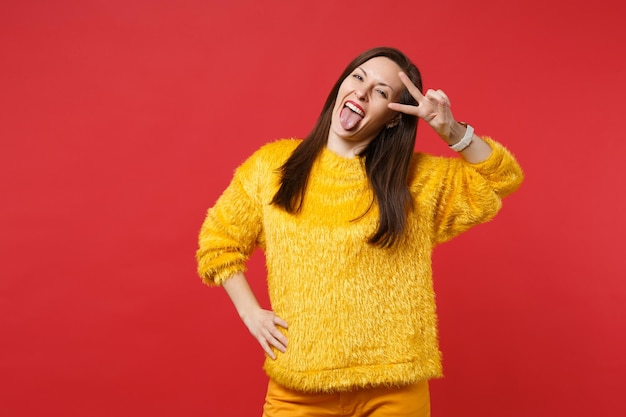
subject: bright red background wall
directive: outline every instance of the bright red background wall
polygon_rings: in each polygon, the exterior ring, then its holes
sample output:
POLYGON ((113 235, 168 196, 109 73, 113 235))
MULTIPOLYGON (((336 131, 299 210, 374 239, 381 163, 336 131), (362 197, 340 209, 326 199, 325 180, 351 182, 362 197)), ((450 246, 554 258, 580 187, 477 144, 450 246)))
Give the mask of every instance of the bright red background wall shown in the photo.
MULTIPOLYGON (((238 318, 222 289, 207 289, 195 275, 196 236, 205 213, 229 181, 234 168, 259 145, 277 138, 305 135, 316 118, 329 89, 348 60, 366 48, 385 44, 401 48, 421 67, 427 88, 445 88, 458 119, 472 122, 479 133, 493 135, 515 152, 528 175, 522 189, 507 200, 498 218, 437 249, 434 260, 446 378, 432 383, 433 416, 624 416, 626 277, 624 249, 625 84, 623 10, 622 2, 480 1, 282 1, 132 0, 20 1, 0 3, 0 413, 4 416, 259 416, 267 379, 261 369, 263 354, 238 318)), ((417 147, 430 152, 449 154, 444 145, 422 124, 417 147)), ((266 305, 262 256, 255 255, 249 277, 266 305)))

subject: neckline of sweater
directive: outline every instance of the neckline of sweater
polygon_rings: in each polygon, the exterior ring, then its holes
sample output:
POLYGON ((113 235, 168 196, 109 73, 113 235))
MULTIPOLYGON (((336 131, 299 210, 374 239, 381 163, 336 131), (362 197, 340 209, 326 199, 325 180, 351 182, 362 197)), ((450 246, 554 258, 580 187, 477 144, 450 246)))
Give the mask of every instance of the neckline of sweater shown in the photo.
POLYGON ((363 158, 357 156, 350 158, 342 156, 325 147, 318 158, 317 164, 324 172, 328 172, 334 177, 341 178, 352 181, 365 179, 367 177, 363 158))

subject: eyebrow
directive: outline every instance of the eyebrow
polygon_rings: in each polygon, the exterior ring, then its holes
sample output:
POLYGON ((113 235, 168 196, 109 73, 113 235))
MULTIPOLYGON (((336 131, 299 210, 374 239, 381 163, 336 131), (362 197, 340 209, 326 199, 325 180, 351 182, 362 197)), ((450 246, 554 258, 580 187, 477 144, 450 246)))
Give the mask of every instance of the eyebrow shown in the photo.
MULTIPOLYGON (((380 82, 377 84, 383 86, 387 87, 392 90, 392 92, 394 91, 393 87, 385 83, 381 82, 380 82)), ((367 72, 361 67, 356 68, 360 70, 364 73, 364 75, 368 76, 367 72)))

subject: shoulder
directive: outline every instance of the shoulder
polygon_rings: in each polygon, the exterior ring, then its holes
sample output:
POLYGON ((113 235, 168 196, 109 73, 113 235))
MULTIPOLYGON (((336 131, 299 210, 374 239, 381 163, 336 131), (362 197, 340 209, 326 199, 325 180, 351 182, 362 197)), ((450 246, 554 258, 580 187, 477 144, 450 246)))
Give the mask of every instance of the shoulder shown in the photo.
POLYGON ((271 142, 264 145, 255 152, 255 154, 262 158, 271 159, 283 160, 289 157, 295 149, 302 141, 301 139, 282 139, 271 142))
POLYGON ((245 172, 264 171, 264 172, 273 171, 281 166, 289 157, 302 140, 298 139, 280 139, 266 144, 262 146, 257 150, 244 162, 237 168, 237 172, 241 174, 245 172))
POLYGON ((463 164, 461 158, 441 156, 417 152, 414 154, 410 164, 407 183, 409 188, 412 192, 430 190, 434 192, 445 184, 463 164))
POLYGON ((448 169, 450 163, 453 163, 453 158, 433 155, 419 152, 415 152, 410 163, 409 174, 410 182, 420 177, 422 178, 440 175, 444 171, 448 169))
POLYGON ((249 158, 258 162, 267 163, 271 165, 276 164, 282 165, 286 159, 290 156, 295 149, 303 140, 297 139, 280 139, 266 144, 261 147, 249 158))

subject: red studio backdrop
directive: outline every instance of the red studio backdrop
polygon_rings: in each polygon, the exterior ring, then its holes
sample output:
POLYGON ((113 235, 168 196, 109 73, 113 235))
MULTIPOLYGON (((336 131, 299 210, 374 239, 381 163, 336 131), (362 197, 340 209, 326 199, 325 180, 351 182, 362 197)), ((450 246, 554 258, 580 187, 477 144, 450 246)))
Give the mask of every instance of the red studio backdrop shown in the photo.
MULTIPOLYGON (((625 416, 623 394, 626 371, 626 304, 624 158, 626 153, 624 120, 623 7, 621 1, 386 1, 337 2, 169 0, 26 0, 0 3, 0 416, 260 416, 267 380, 261 368, 264 354, 239 319, 223 290, 205 287, 195 273, 196 236, 205 213, 227 185, 236 166, 263 143, 283 137, 303 137, 312 126, 335 79, 354 56, 371 46, 388 45, 403 49, 421 68, 427 88, 445 89, 457 119, 471 122, 479 133, 493 136, 514 151, 526 172, 526 182, 494 221, 476 228, 435 250, 434 264, 445 378, 431 382, 433 416, 625 416)), ((254 254, 248 275, 263 304, 268 307, 262 252, 254 254)), ((418 149, 453 156, 424 123, 418 131, 418 149)))

